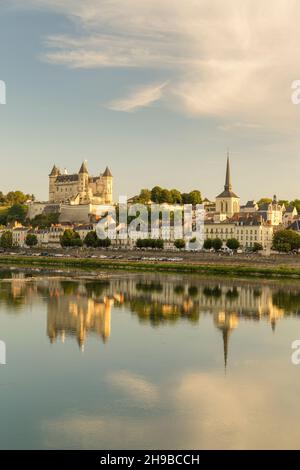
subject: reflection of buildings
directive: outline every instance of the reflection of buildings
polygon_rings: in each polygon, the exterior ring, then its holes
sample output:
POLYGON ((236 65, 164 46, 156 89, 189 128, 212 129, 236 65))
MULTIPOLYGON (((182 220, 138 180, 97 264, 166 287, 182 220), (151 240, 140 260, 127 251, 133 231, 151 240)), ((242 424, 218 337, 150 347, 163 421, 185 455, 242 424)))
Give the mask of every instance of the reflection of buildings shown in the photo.
POLYGON ((224 348, 224 360, 226 365, 228 357, 228 344, 231 333, 243 321, 267 321, 275 332, 277 321, 288 315, 300 316, 300 288, 295 284, 283 290, 275 283, 262 284, 253 282, 248 283, 225 279, 221 282, 214 280, 204 280, 200 278, 152 275, 127 275, 107 281, 103 280, 87 281, 83 280, 75 281, 64 279, 41 277, 34 279, 18 274, 9 273, 5 273, 6 281, 0 283, 0 303, 6 305, 9 311, 22 311, 22 306, 29 306, 39 302, 47 304, 47 332, 51 342, 55 342, 58 338, 63 341, 67 337, 75 338, 82 349, 88 335, 94 335, 106 342, 110 336, 112 308, 125 307, 142 322, 156 327, 165 324, 173 324, 183 320, 198 325, 200 316, 212 317, 214 324, 222 333, 224 348))
POLYGON ((72 294, 70 295, 59 295, 51 297, 48 304, 47 332, 52 344, 59 336, 63 342, 66 336, 75 336, 79 345, 82 349, 87 335, 93 333, 101 337, 104 343, 110 337, 111 309, 113 304, 113 300, 105 296, 102 300, 97 300, 80 294, 76 295, 72 294))

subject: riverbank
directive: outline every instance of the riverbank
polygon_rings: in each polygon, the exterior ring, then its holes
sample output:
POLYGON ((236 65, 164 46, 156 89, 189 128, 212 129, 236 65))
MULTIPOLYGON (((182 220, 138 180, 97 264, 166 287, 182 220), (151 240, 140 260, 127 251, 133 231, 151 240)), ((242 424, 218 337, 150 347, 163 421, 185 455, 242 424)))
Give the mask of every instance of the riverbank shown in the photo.
POLYGON ((198 258, 192 261, 182 258, 174 262, 166 261, 161 261, 161 258, 147 258, 145 257, 140 260, 118 259, 108 259, 72 257, 55 257, 7 255, 0 255, 0 266, 13 266, 41 268, 56 268, 86 270, 107 270, 157 272, 188 273, 206 275, 217 275, 237 277, 241 276, 246 277, 275 278, 300 278, 300 263, 296 265, 285 263, 283 258, 280 262, 268 265, 261 264, 253 258, 252 261, 244 262, 242 258, 238 259, 234 257, 220 258, 211 258, 208 263, 206 258, 202 260, 198 258))

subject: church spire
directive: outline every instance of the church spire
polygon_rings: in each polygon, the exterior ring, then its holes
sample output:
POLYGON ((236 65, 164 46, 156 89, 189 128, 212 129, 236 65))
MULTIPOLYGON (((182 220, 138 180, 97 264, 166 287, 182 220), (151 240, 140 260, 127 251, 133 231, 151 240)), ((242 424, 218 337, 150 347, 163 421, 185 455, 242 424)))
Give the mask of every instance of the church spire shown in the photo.
POLYGON ((226 172, 225 185, 224 187, 225 191, 232 191, 231 177, 230 168, 229 152, 227 152, 227 163, 226 172))

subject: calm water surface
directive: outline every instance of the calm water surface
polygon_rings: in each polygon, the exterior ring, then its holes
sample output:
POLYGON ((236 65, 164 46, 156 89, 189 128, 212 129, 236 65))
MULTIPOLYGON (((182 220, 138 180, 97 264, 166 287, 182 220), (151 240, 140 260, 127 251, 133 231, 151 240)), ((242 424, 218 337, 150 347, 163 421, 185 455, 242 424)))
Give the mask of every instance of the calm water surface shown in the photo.
POLYGON ((28 277, 23 274, 4 273, 0 282, 0 338, 7 344, 7 366, 0 366, 0 448, 73 449, 160 448, 164 449, 241 448, 300 448, 300 368, 291 364, 291 342, 300 338, 300 282, 236 281, 172 275, 136 275, 126 274, 107 276, 99 281, 89 280, 73 281, 56 277, 28 277))

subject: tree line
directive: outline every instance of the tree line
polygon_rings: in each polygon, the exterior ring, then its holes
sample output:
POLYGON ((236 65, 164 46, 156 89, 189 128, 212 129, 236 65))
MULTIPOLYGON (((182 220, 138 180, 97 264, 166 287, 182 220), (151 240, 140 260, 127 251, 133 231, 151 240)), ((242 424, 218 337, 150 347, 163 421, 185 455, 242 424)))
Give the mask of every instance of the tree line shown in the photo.
POLYGON ((158 204, 168 203, 169 204, 192 204, 194 205, 202 203, 202 198, 200 190, 193 190, 188 193, 183 193, 176 189, 171 189, 161 188, 160 186, 156 186, 151 189, 142 189, 139 195, 134 198, 134 202, 144 204, 151 202, 158 204))
POLYGON ((32 194, 26 194, 21 191, 17 190, 15 191, 11 191, 6 194, 4 194, 1 190, 0 193, 0 205, 5 206, 11 206, 15 204, 24 204, 29 201, 34 201, 36 197, 32 194))
MULTIPOLYGON (((60 239, 61 247, 80 247, 84 246, 94 248, 108 248, 111 244, 110 238, 103 239, 99 239, 95 231, 89 232, 83 241, 77 231, 72 229, 66 229, 60 239)), ((277 251, 282 252, 300 251, 300 234, 290 229, 283 229, 275 232, 273 236, 273 243, 272 248, 277 251)), ((139 239, 136 243, 137 248, 152 248, 163 249, 165 243, 160 239, 139 239)), ((8 249, 13 247, 13 237, 11 231, 4 231, 0 238, 0 247, 4 249, 8 249)), ((203 248, 207 250, 213 249, 218 252, 223 246, 223 241, 219 238, 213 239, 205 239, 203 248)), ((28 247, 35 247, 38 243, 38 237, 33 233, 28 233, 26 237, 25 242, 28 247)), ((237 250, 240 246, 239 240, 232 238, 226 241, 226 246, 232 250, 237 250)), ((174 246, 178 249, 185 249, 186 243, 183 239, 174 240, 174 246)), ((252 251, 260 251, 264 247, 259 243, 255 242, 252 247, 252 251)))
MULTIPOLYGON (((300 199, 295 199, 290 201, 288 200, 282 199, 278 201, 278 204, 283 205, 287 208, 287 207, 291 206, 296 208, 298 213, 300 214, 300 199)), ((265 204, 269 204, 272 203, 272 199, 270 198, 261 198, 261 199, 257 201, 257 205, 260 207, 265 204)))

